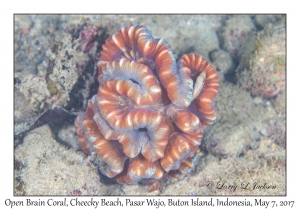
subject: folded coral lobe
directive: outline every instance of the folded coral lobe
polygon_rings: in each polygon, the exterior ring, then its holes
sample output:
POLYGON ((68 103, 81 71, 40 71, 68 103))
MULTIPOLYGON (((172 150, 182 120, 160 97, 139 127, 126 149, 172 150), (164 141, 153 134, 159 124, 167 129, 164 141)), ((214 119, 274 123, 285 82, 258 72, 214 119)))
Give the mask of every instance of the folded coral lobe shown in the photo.
POLYGON ((92 97, 94 98, 88 102, 88 106, 86 112, 82 116, 82 114, 77 117, 75 126, 76 130, 79 140, 81 146, 86 153, 96 152, 99 156, 102 163, 100 167, 101 172, 109 177, 113 177, 122 172, 124 163, 127 158, 123 152, 121 144, 115 140, 111 141, 104 138, 97 125, 94 119, 95 111, 95 106, 94 102, 96 97, 92 97), (85 141, 80 140, 84 136, 85 141))
POLYGON ((201 122, 204 127, 207 125, 212 124, 213 120, 215 120, 217 114, 216 109, 214 105, 214 100, 218 92, 219 85, 219 81, 218 76, 216 72, 213 67, 209 63, 209 62, 202 57, 194 54, 187 54, 189 55, 184 55, 179 59, 178 64, 178 68, 190 75, 194 82, 195 80, 194 91, 197 86, 197 81, 200 75, 205 72, 204 84, 203 85, 200 92, 196 97, 194 102, 198 111, 198 112, 194 113, 199 117, 201 122))
POLYGON ((159 79, 168 96, 172 102, 181 107, 187 107, 191 102, 193 82, 185 73, 177 69, 174 55, 169 44, 164 39, 154 39, 148 29, 143 26, 127 26, 106 40, 101 53, 100 61, 98 62, 99 78, 100 83, 102 82, 103 70, 108 62, 111 62, 122 58, 126 58, 130 60, 134 60, 140 63, 147 65, 159 79))
POLYGON ((152 103, 156 101, 160 98, 161 94, 161 89, 159 84, 155 76, 149 68, 145 65, 139 63, 135 61, 131 61, 125 58, 108 63, 105 67, 102 68, 103 82, 108 89, 102 90, 100 87, 101 94, 99 94, 100 100, 107 96, 102 96, 102 94, 115 93, 129 98, 137 105, 146 105, 152 103))
POLYGON ((152 162, 148 161, 140 155, 130 160, 127 169, 121 174, 116 177, 116 179, 119 183, 128 184, 135 184, 144 179, 152 179, 156 180, 162 178, 164 171, 160 165, 158 161, 152 162))
POLYGON ((97 64, 99 72, 99 87, 98 92, 89 102, 85 113, 80 113, 75 122, 76 132, 82 149, 88 154, 97 154, 98 160, 96 161, 102 173, 109 177, 115 177, 118 183, 133 184, 158 180, 171 171, 177 171, 183 173, 190 173, 194 168, 203 134, 203 128, 212 123, 216 116, 214 101, 219 87, 217 74, 210 64, 203 58, 194 54, 184 55, 176 62, 170 46, 164 39, 154 39, 148 29, 143 26, 128 26, 123 28, 117 33, 108 38, 104 45, 101 53, 100 60, 97 64))

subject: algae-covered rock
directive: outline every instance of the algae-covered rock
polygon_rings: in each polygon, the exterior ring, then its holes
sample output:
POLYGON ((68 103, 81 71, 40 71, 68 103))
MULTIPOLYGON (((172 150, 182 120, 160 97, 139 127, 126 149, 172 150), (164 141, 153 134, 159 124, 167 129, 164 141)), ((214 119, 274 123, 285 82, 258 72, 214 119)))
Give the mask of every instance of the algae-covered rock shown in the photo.
POLYGON ((51 132, 47 126, 44 126, 26 136, 23 143, 16 148, 15 153, 15 162, 18 163, 18 169, 15 173, 16 179, 15 184, 16 186, 15 195, 21 194, 26 195, 106 195, 114 192, 107 193, 114 190, 114 185, 108 186, 100 182, 100 179, 97 167, 93 165, 89 158, 80 152, 76 152, 61 145, 51 137, 51 132))
POLYGON ((253 95, 260 96, 267 98, 273 97, 277 95, 283 90, 285 89, 285 85, 286 77, 285 79, 286 69, 286 37, 285 24, 281 23, 276 25, 269 24, 263 31, 259 32, 254 39, 250 39, 244 49, 244 54, 236 73, 240 85, 245 89, 251 92, 253 95))
POLYGON ((233 58, 238 59, 240 58, 243 52, 243 47, 250 33, 255 30, 255 27, 252 20, 249 15, 234 15, 229 18, 226 22, 224 27, 223 28, 222 34, 221 36, 223 40, 223 48, 227 50, 233 58))

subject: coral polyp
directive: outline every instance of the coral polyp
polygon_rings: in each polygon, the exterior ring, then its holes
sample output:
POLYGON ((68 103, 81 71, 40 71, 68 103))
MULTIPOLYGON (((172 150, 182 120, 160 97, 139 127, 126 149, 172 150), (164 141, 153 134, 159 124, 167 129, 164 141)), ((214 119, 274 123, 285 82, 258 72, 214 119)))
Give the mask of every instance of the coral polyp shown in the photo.
POLYGON ((194 166, 194 158, 199 150, 204 129, 207 125, 212 124, 216 117, 216 110, 214 104, 214 100, 218 92, 219 82, 217 74, 211 65, 201 56, 192 54, 184 55, 176 61, 170 46, 165 40, 153 38, 149 30, 143 26, 128 26, 123 28, 117 33, 108 38, 103 46, 100 58, 97 64, 99 72, 98 78, 99 82, 98 93, 90 99, 86 111, 78 115, 75 124, 76 132, 81 146, 84 152, 95 155, 101 172, 108 177, 115 177, 118 183, 134 184, 144 181, 149 182, 162 179, 170 171, 178 170, 183 173, 189 173, 194 166))

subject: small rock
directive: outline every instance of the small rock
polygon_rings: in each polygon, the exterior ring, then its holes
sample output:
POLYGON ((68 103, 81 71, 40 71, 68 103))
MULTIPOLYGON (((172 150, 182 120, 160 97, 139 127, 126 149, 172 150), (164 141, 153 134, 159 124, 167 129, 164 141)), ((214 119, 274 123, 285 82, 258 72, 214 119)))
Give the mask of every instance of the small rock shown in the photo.
POLYGON ((273 142, 270 146, 271 149, 274 150, 276 149, 276 144, 274 143, 273 142))
POLYGON ((233 70, 232 65, 232 59, 229 53, 223 50, 218 50, 216 51, 215 51, 211 54, 211 58, 217 69, 223 73, 229 73, 233 70))
POLYGON ((260 104, 262 102, 262 98, 260 97, 255 97, 253 100, 255 104, 260 104))

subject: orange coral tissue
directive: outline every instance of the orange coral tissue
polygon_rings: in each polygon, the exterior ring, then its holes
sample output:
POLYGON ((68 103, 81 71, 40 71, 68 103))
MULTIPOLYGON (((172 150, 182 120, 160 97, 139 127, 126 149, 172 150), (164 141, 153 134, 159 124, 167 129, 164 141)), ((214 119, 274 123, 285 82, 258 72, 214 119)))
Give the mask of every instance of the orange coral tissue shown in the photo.
POLYGON ((219 86, 217 74, 213 68, 205 59, 200 56, 192 54, 184 55, 176 62, 170 46, 164 39, 154 39, 148 29, 143 26, 129 26, 123 28, 117 33, 108 38, 105 43, 97 66, 99 71, 98 79, 100 83, 98 93, 89 101, 86 112, 79 114, 75 122, 76 131, 80 145, 86 153, 96 155, 101 173, 109 177, 115 177, 118 183, 135 184, 141 181, 153 181, 162 179, 163 175, 172 170, 177 170, 187 174, 193 166, 196 153, 201 142, 203 130, 206 126, 212 123, 216 116, 214 102, 219 86))

